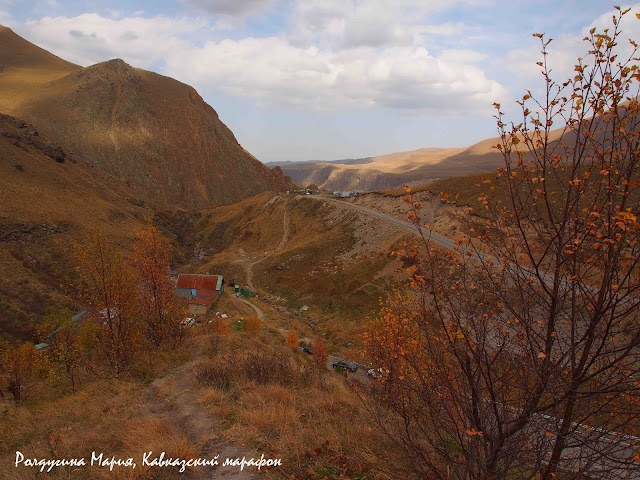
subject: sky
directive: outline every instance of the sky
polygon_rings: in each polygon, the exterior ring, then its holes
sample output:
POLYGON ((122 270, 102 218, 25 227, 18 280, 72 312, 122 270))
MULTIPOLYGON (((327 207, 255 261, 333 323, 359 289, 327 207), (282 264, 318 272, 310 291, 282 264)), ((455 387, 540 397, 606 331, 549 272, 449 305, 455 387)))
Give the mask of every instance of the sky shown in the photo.
MULTIPOLYGON (((587 51, 582 39, 591 27, 610 28, 615 2, 603 0, 233 0, 0 0, 0 22, 26 39, 67 60, 86 66, 119 57, 133 66, 161 73, 192 85, 218 113, 244 147, 263 162, 359 158, 427 147, 464 147, 497 134, 493 103, 500 102, 508 117, 518 121, 516 101, 529 89, 538 93, 544 84, 536 63, 540 58, 540 40, 531 34, 544 33, 551 41, 549 59, 556 79, 563 80, 572 72, 574 61, 587 51)), ((640 40, 640 21, 633 14, 640 11, 640 3, 619 6, 633 8, 621 26, 626 37, 640 40)))

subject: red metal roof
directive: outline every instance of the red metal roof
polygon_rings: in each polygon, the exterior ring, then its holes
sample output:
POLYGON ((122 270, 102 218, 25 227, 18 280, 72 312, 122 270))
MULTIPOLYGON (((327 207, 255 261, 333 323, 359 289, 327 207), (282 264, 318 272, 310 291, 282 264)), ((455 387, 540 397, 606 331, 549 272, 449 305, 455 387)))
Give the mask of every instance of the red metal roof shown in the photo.
POLYGON ((181 289, 186 289, 209 290, 215 291, 218 280, 218 275, 183 274, 179 274, 176 288, 181 289))
POLYGON ((205 290, 200 292, 199 290, 194 300, 190 298, 188 299, 183 299, 184 302, 188 304, 210 305, 219 297, 219 292, 210 290, 205 290))

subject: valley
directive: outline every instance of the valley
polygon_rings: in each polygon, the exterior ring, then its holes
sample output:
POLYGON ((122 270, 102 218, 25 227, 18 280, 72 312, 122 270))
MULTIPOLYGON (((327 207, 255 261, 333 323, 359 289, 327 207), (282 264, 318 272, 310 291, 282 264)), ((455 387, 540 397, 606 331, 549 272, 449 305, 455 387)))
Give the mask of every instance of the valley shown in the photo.
MULTIPOLYGON (((331 161, 264 163, 244 148, 205 98, 224 98, 201 94, 181 81, 114 59, 83 67, 64 60, 0 25, 0 473, 12 479, 119 480, 224 479, 387 480, 415 478, 465 480, 635 479, 640 461, 640 360, 640 275, 640 103, 626 93, 640 80, 637 69, 613 69, 616 34, 592 36, 592 47, 602 60, 589 77, 577 67, 573 97, 551 96, 555 83, 546 82, 548 104, 537 102, 536 118, 522 104, 525 123, 504 123, 499 104, 496 119, 500 135, 463 148, 424 148, 371 157, 331 161), (90 456, 101 451, 107 459, 132 459, 137 465, 54 466, 50 472, 40 471, 41 462, 90 456), (174 458, 175 465, 148 465, 142 458, 174 458), (247 459, 276 459, 275 465, 258 469, 247 459), (17 466, 17 451, 35 462, 17 466), (207 459, 206 465, 187 466, 188 459, 207 459)), ((323 64, 333 89, 345 72, 323 64)), ((388 70, 379 64, 370 73, 377 83, 388 70)), ((370 105, 374 95, 368 90, 359 93, 370 105)), ((316 70, 303 68, 300 79, 316 70)))

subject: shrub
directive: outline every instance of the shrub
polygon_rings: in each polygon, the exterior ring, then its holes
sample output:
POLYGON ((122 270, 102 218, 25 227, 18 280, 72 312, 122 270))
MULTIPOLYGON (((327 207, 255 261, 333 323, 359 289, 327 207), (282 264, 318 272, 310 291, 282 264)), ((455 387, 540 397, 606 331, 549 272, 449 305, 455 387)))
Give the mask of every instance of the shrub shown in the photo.
POLYGON ((251 333, 255 332, 259 332, 261 329, 261 320, 255 315, 248 318, 245 323, 244 326, 245 331, 251 333))
POLYGON ((291 385, 299 376, 299 370, 292 367, 289 357, 275 353, 259 353, 245 357, 241 364, 241 369, 246 378, 260 384, 268 384, 291 385))
POLYGON ((210 386, 222 389, 226 389, 230 388, 233 382, 234 362, 224 358, 215 358, 203 362, 196 366, 195 375, 196 381, 201 385, 206 386, 210 386))

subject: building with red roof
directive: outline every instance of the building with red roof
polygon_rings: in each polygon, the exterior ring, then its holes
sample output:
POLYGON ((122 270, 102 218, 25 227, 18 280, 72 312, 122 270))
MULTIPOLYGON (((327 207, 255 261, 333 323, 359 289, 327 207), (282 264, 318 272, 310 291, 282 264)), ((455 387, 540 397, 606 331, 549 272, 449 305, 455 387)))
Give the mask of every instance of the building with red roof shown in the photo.
POLYGON ((188 313, 195 316, 205 314, 211 306, 224 292, 224 281, 222 275, 183 274, 180 274, 177 280, 176 287, 178 295, 186 304, 188 313))

